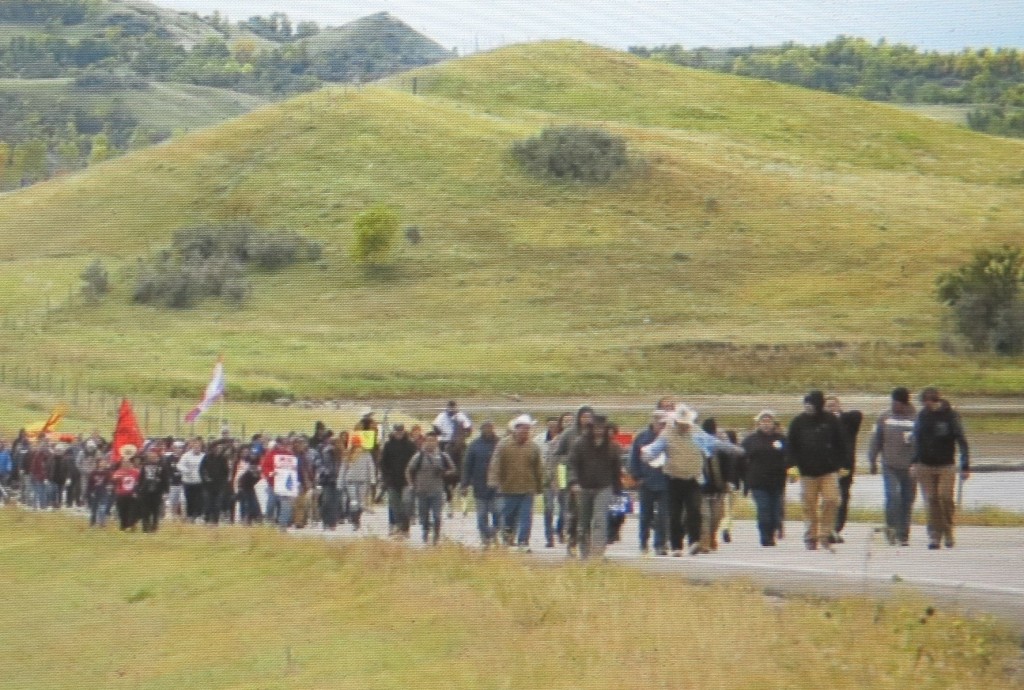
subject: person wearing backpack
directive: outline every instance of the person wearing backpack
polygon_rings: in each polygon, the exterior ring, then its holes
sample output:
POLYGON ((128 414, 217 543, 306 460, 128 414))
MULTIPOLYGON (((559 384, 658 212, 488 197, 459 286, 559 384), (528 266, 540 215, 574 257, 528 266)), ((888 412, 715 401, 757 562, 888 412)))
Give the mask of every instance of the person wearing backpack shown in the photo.
POLYGON ((445 479, 456 472, 454 464, 446 453, 440 450, 437 432, 431 431, 426 434, 423 447, 410 461, 406 471, 407 481, 416 497, 422 529, 422 543, 427 543, 432 531, 432 543, 436 545, 440 538, 445 479))

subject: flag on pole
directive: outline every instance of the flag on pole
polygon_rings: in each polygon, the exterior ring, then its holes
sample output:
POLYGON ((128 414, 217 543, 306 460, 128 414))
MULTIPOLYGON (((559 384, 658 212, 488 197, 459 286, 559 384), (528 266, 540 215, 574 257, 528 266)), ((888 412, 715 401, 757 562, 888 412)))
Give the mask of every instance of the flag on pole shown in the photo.
POLYGON ((141 450, 145 441, 129 400, 123 399, 118 415, 118 420, 113 436, 113 459, 118 462, 121 458, 121 448, 126 445, 132 445, 141 450))
POLYGON ((207 387, 203 398, 196 407, 189 411, 185 418, 186 423, 192 423, 203 413, 207 411, 214 402, 223 397, 225 390, 225 381, 223 369, 223 357, 220 357, 215 365, 212 378, 207 387))
POLYGON ((63 404, 59 404, 51 413, 46 421, 27 426, 26 431, 29 437, 43 437, 55 430, 67 411, 67 406, 63 404))

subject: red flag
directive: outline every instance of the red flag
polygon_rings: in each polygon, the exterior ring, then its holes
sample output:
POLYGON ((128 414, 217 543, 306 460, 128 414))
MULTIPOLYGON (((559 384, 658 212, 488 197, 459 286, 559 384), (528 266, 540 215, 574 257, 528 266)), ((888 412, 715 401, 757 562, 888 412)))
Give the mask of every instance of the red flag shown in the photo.
POLYGON ((117 424, 113 436, 113 461, 121 461, 121 447, 130 444, 141 450, 144 443, 144 439, 131 405, 130 400, 124 399, 119 410, 117 424))

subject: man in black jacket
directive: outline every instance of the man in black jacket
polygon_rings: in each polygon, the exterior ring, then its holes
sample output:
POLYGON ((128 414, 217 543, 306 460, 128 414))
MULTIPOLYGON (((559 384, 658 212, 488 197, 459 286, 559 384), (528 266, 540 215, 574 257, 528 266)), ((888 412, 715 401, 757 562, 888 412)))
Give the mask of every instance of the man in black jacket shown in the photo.
POLYGON ((787 448, 791 464, 796 466, 800 472, 805 528, 805 544, 808 550, 817 549, 819 545, 831 550, 830 540, 839 502, 838 472, 847 460, 846 444, 840 423, 836 416, 824 410, 825 399, 822 392, 816 390, 810 392, 804 399, 804 412, 794 418, 790 425, 787 440, 787 448))
POLYGON ((923 408, 918 415, 913 432, 916 443, 916 452, 910 469, 918 481, 927 507, 928 523, 929 549, 939 549, 943 540, 947 548, 952 548, 955 542, 953 529, 955 504, 954 497, 956 477, 954 458, 957 446, 960 452, 960 478, 965 481, 970 477, 969 460, 969 449, 958 413, 940 395, 939 390, 933 387, 922 389, 920 396, 923 408))
POLYGON ((840 499, 833 533, 830 538, 832 543, 844 543, 841 533, 846 523, 852 486, 856 465, 856 446, 857 438, 863 419, 863 414, 858 410, 844 411, 838 396, 827 396, 825 403, 825 409, 838 418, 844 436, 845 446, 845 459, 839 470, 839 477, 838 482, 840 493, 840 499))
POLYGON ((403 424, 396 424, 389 438, 382 448, 380 463, 381 482, 388 497, 389 532, 394 535, 408 537, 410 528, 411 494, 407 487, 406 470, 411 459, 418 451, 417 445, 409 436, 403 424))

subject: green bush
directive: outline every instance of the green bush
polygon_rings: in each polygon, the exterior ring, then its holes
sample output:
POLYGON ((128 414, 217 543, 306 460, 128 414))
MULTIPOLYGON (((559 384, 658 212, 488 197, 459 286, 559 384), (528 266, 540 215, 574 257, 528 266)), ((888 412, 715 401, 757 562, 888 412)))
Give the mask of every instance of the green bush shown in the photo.
POLYGON ((937 280, 937 298, 951 309, 953 329, 965 339, 972 350, 979 352, 989 351, 1010 355, 1024 351, 1024 302, 1021 298, 1021 287, 1024 282, 1024 253, 1021 248, 1007 245, 997 249, 979 249, 971 261, 955 270, 941 274, 937 280))
POLYGON ((182 228, 174 233, 171 248, 154 253, 148 260, 138 260, 132 297, 135 303, 154 304, 181 309, 191 308, 205 298, 220 298, 238 305, 244 304, 251 293, 251 285, 246 275, 246 266, 253 266, 269 271, 277 270, 302 261, 317 261, 324 250, 320 243, 309 241, 297 233, 286 230, 262 231, 247 223, 241 222, 221 226, 199 225, 182 228))
POLYGON ((591 183, 607 183, 628 168, 629 162, 626 143, 623 138, 601 129, 578 126, 548 127, 537 136, 515 142, 512 149, 513 156, 526 171, 535 176, 562 182, 591 183))
POLYGON ((352 257, 356 263, 368 269, 375 270, 382 269, 390 263, 392 253, 399 230, 399 217, 395 209, 382 205, 378 205, 358 215, 353 222, 354 238, 352 257))
POLYGON ((97 301, 109 291, 109 275, 103 263, 100 259, 96 259, 83 270, 79 277, 84 283, 81 290, 83 295, 90 301, 97 301))

